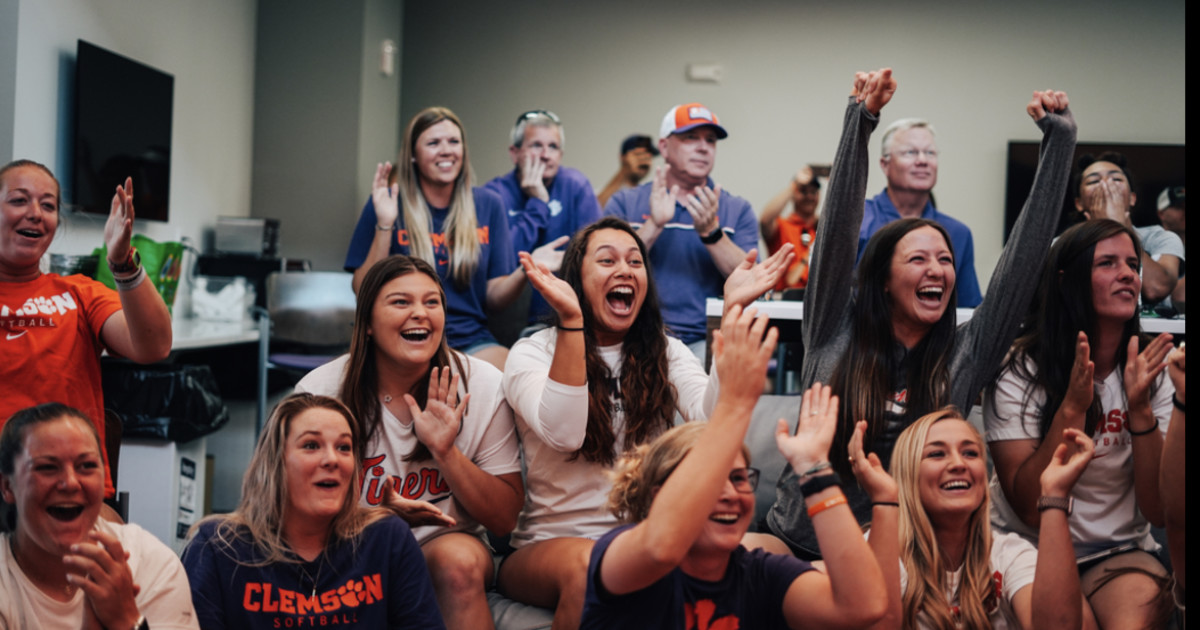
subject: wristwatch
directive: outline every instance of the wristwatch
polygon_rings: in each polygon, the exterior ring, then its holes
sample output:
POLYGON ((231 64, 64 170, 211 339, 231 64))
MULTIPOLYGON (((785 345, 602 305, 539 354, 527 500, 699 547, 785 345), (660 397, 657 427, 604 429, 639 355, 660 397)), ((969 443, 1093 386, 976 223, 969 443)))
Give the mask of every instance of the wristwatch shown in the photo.
POLYGON ((1056 497, 1040 496, 1037 502, 1037 509, 1039 513, 1049 509, 1062 509, 1069 517, 1073 512, 1073 497, 1056 497))
POLYGON ((700 237, 701 242, 707 245, 713 244, 719 241, 724 235, 724 231, 718 226, 709 234, 700 237))

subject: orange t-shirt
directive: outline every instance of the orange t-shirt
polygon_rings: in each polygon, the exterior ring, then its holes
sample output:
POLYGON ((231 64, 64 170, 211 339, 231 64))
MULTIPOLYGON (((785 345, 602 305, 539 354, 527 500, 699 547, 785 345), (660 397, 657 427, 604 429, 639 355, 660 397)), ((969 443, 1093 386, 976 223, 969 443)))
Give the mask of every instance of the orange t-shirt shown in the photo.
POLYGON ((816 230, 815 226, 811 227, 804 223, 794 214, 789 214, 785 217, 776 218, 777 231, 774 238, 766 244, 772 254, 779 250, 786 243, 793 243, 795 259, 789 268, 780 278, 774 290, 781 291, 788 288, 805 288, 808 280, 808 266, 810 251, 815 240, 816 230), (795 280, 789 284, 788 278, 795 280))
MULTIPOLYGON (((29 282, 0 282, 0 368, 0 427, 17 411, 42 403, 59 402, 78 409, 92 420, 100 436, 102 451, 105 437, 103 395, 101 382, 100 355, 104 348, 100 336, 102 325, 122 307, 117 293, 96 281, 81 275, 62 277, 55 274, 44 274, 29 282)), ((108 497, 114 496, 110 472, 105 464, 105 492, 108 497)))

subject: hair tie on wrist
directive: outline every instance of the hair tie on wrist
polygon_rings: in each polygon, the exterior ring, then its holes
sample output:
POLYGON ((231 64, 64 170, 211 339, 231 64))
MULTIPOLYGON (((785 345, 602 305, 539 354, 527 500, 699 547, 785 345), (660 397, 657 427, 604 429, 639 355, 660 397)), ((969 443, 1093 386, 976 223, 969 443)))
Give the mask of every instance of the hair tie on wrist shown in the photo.
POLYGON ((830 508, 847 503, 847 501, 844 495, 839 494, 839 495, 824 500, 808 508, 808 515, 811 520, 816 515, 830 508))
POLYGON ((882 506, 893 507, 899 508, 899 502, 889 501, 876 501, 870 504, 874 507, 882 506))
POLYGON ((582 327, 567 327, 560 325, 555 326, 558 330, 572 332, 581 332, 585 330, 585 328, 581 326, 582 327))
POLYGON ((1172 399, 1175 408, 1181 412, 1186 414, 1185 403, 1181 402, 1177 397, 1177 396, 1173 394, 1172 399))
POLYGON ((1131 436, 1144 436, 1153 433, 1159 429, 1159 422, 1156 418, 1153 426, 1143 431, 1134 432, 1130 427, 1130 432, 1131 436))
POLYGON ((394 222, 389 226, 383 226, 379 224, 376 225, 376 230, 379 231, 388 232, 393 231, 396 227, 396 223, 394 222))

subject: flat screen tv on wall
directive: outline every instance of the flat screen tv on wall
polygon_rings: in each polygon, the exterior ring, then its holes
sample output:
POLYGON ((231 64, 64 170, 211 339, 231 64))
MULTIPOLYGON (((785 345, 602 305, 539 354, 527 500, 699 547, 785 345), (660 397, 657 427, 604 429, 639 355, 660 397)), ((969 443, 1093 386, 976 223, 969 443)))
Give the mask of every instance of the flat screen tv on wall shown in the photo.
POLYGON ((75 138, 73 172, 74 204, 79 211, 108 215, 114 190, 128 176, 133 178, 135 212, 138 219, 168 221, 169 206, 173 97, 174 76, 79 39, 76 62, 75 138))

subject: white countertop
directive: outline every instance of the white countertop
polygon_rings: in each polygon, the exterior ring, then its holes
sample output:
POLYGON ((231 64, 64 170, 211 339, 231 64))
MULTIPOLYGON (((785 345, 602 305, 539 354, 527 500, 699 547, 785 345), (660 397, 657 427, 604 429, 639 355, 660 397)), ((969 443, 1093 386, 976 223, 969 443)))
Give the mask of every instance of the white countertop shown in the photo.
POLYGON ((236 344, 257 342, 261 336, 257 322, 250 318, 234 321, 203 320, 189 317, 172 319, 173 334, 172 351, 215 347, 236 344))
MULTIPOLYGON (((760 300, 751 305, 762 313, 773 319, 803 320, 803 302, 799 301, 765 300, 760 300)), ((1155 317, 1142 317, 1141 324, 1143 331, 1149 333, 1160 333, 1167 332, 1177 335, 1185 333, 1185 318, 1181 317, 1168 319, 1155 317)), ((723 312, 724 304, 722 299, 714 298, 708 298, 706 302, 706 316, 711 317, 720 317, 723 312)), ((956 308, 957 321, 960 325, 971 318, 974 309, 968 308, 956 308)))

